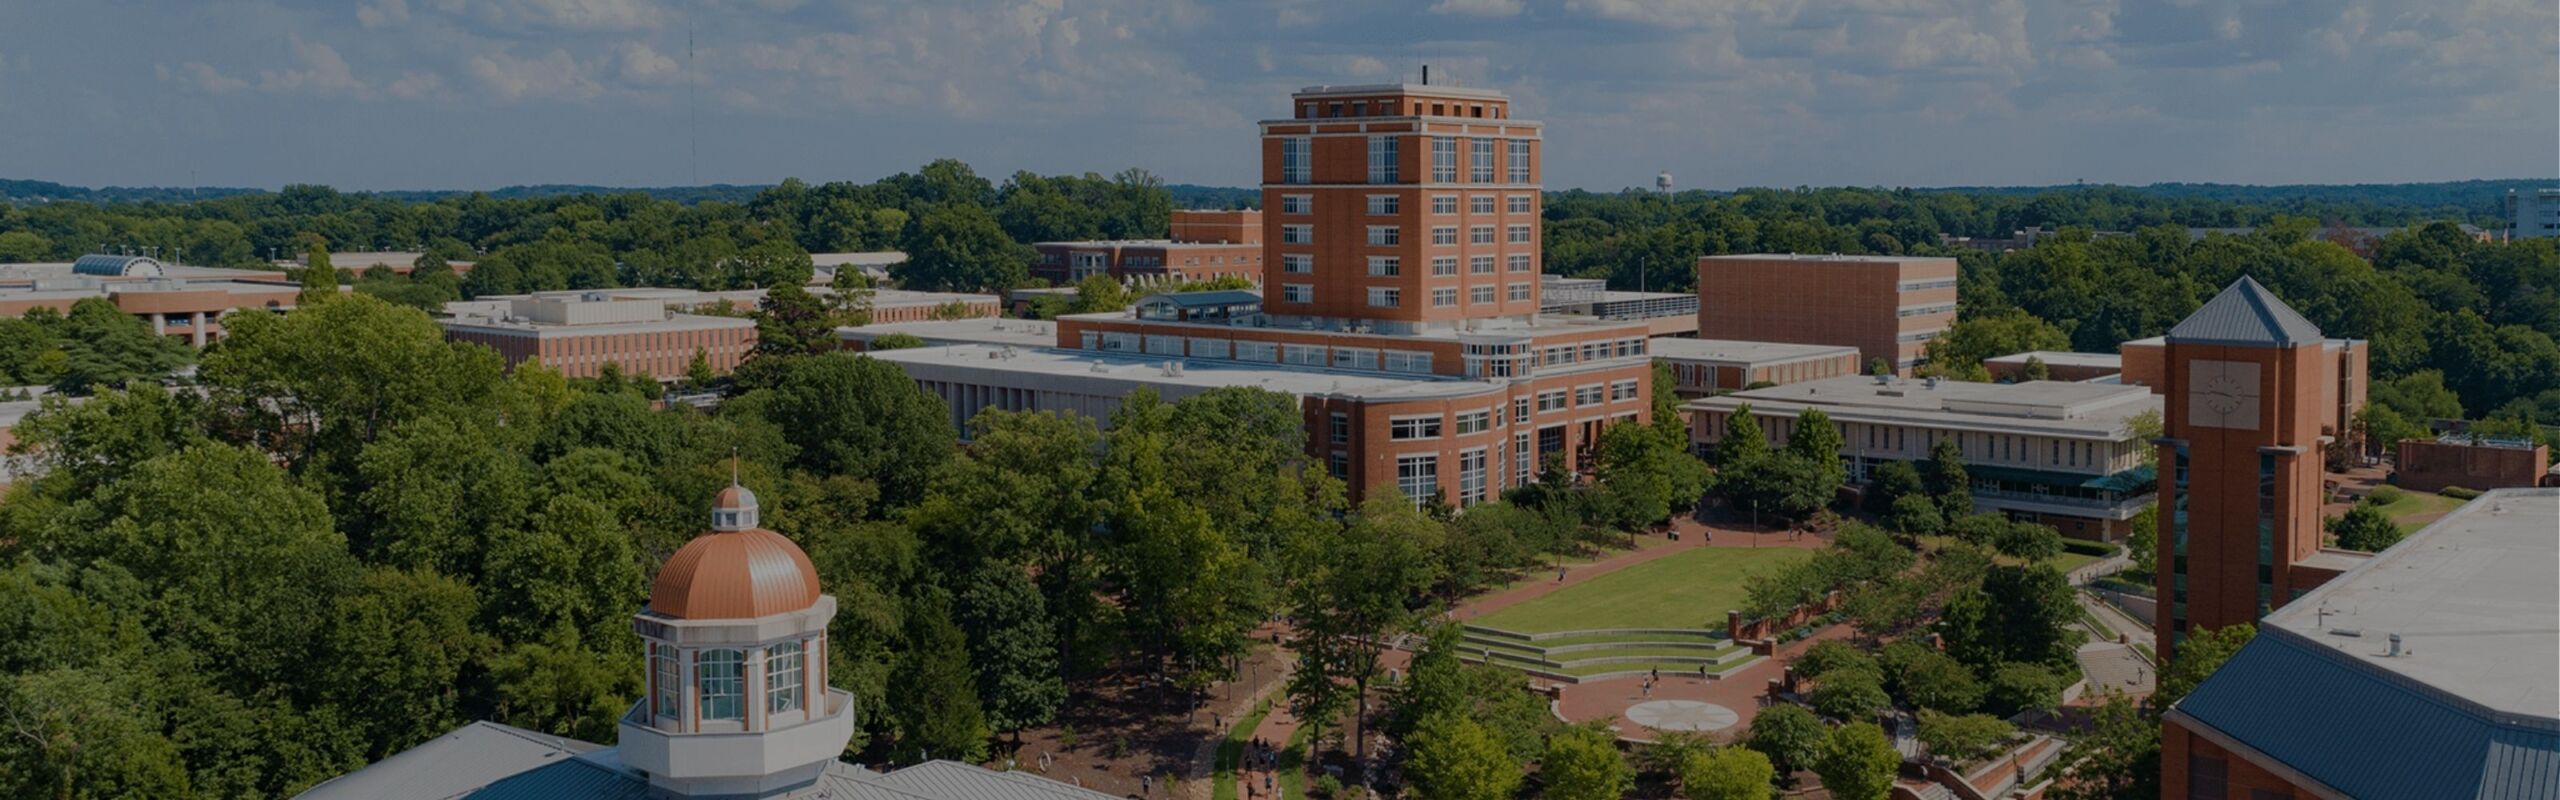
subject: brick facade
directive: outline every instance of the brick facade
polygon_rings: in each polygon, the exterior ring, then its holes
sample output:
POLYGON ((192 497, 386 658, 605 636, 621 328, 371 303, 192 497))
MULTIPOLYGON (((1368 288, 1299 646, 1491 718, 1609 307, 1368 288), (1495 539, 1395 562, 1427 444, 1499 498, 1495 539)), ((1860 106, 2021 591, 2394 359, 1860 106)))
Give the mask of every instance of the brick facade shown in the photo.
POLYGON ((1862 361, 1885 360, 1900 374, 1909 374, 1922 358, 1927 340, 1955 322, 1957 263, 1953 258, 1760 254, 1702 257, 1698 263, 1700 303, 1698 333, 1700 338, 1849 346, 1859 348, 1862 361))
POLYGON ((2394 482, 2403 489, 2421 492, 2435 492, 2451 486, 2480 490, 2538 486, 2550 470, 2549 449, 2540 443, 2524 447, 2479 445, 2413 439, 2397 442, 2394 482))

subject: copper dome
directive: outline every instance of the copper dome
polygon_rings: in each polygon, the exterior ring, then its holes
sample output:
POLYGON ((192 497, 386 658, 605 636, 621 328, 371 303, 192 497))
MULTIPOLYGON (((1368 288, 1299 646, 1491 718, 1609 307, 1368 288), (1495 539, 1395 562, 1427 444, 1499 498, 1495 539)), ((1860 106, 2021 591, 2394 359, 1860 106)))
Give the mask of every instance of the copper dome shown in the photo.
POLYGON ((682 619, 746 619, 803 610, 815 605, 821 594, 815 568, 802 549, 785 537, 763 528, 742 530, 711 532, 696 538, 672 555, 656 578, 648 605, 653 612, 682 619))

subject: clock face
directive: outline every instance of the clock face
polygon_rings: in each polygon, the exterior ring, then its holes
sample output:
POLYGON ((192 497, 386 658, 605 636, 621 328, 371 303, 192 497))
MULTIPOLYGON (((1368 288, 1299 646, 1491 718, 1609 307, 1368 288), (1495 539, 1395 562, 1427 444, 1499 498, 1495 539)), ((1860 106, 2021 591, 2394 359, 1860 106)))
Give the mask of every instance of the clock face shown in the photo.
POLYGON ((2253 430, 2258 429, 2259 367, 2256 363, 2197 360, 2190 362, 2188 418, 2196 426, 2253 430))

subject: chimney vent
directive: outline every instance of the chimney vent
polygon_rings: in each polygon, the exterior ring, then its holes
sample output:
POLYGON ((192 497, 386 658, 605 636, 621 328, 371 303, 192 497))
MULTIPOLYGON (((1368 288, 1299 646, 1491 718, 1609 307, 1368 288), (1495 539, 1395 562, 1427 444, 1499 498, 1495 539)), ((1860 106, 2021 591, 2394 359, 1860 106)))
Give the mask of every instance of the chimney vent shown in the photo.
POLYGON ((2389 650, 2388 655, 2391 657, 2398 657, 2403 655, 2402 637, 2399 633, 2394 632, 2389 635, 2389 650))

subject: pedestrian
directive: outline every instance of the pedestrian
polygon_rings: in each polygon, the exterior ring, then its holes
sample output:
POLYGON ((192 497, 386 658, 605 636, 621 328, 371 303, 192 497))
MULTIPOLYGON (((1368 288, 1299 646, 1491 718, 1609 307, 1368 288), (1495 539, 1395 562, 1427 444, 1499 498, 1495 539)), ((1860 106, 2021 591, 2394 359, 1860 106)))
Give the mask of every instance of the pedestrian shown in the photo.
POLYGON ((1658 666, 1651 668, 1649 682, 1658 682, 1660 677, 1659 669, 1658 666))
POLYGON ((1142 776, 1142 796, 1152 796, 1152 775, 1142 776))
POLYGON ((1564 581, 1566 577, 1566 569, 1563 565, 1559 565, 1557 569, 1557 576, 1556 580, 1560 583, 1564 581))

